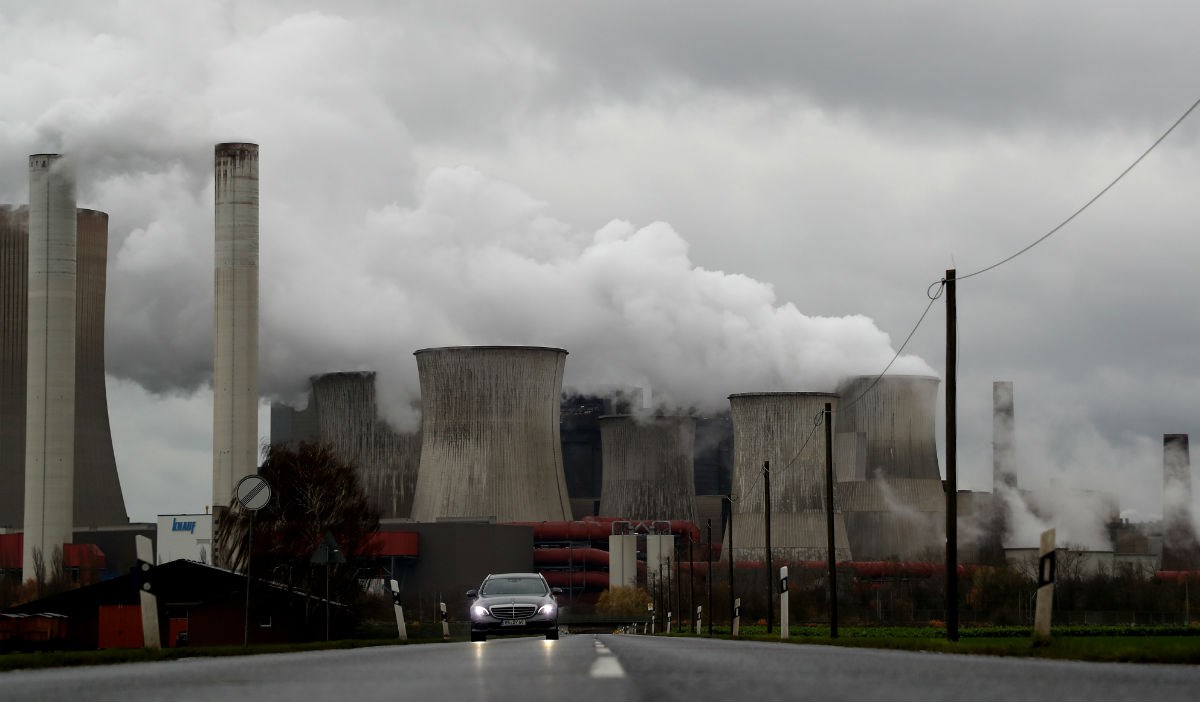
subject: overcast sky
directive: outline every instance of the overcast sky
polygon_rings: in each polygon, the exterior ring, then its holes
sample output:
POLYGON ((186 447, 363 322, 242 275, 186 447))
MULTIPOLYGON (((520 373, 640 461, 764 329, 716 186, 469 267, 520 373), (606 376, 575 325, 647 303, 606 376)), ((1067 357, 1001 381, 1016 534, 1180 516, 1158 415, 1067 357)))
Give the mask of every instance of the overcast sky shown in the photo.
MULTIPOLYGON (((989 266, 1041 236, 1107 185, 1200 96, 1199 10, 1177 2, 659 2, 29 2, 0 0, 0 202, 27 202, 27 155, 63 151, 77 158, 80 204, 110 213, 107 361, 112 434, 131 518, 203 510, 211 490, 212 150, 217 141, 252 141, 261 144, 261 384, 265 399, 293 399, 311 373, 375 368, 397 423, 417 385, 412 351, 425 346, 505 343, 566 347, 568 384, 649 384, 661 400, 719 409, 730 392, 831 389, 838 375, 881 372, 928 304, 927 287, 952 267, 964 274, 989 266)), ((1020 483, 1030 487, 1049 483, 1116 492, 1127 515, 1140 520, 1162 513, 1161 434, 1200 430, 1196 262, 1200 260, 1200 115, 1193 115, 1121 183, 1060 233, 1011 263, 959 284, 959 485, 991 490, 991 381, 1015 382, 1020 483)), ((944 375, 945 307, 939 299, 894 370, 944 375)))

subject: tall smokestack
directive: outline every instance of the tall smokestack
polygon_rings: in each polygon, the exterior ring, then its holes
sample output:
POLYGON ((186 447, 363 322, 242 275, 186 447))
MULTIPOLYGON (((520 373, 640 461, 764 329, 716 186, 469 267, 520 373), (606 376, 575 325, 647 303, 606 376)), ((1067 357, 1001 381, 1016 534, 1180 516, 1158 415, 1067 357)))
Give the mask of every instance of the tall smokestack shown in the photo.
POLYGON ((413 521, 430 522, 445 518, 494 518, 498 521, 562 521, 571 515, 562 462, 560 431, 560 406, 566 350, 552 348, 505 346, 426 348, 416 352, 422 399, 421 456, 411 514, 413 521))
POLYGON ((1017 485, 1015 466, 1014 394, 1012 381, 994 381, 993 386, 993 493, 999 493, 1001 488, 1015 489, 1017 485))
POLYGON ((1200 566, 1200 554, 1191 507, 1191 485, 1189 439, 1188 434, 1164 434, 1164 464, 1163 568, 1168 570, 1185 569, 1190 570, 1200 566))
POLYGON ((73 518, 76 344, 76 256, 77 228, 74 175, 66 161, 58 154, 37 154, 29 159, 28 331, 26 415, 26 439, 23 579, 51 576, 55 557, 61 558, 62 546, 73 541, 73 518))
POLYGON ((213 504, 216 511, 231 504, 234 485, 240 478, 257 472, 258 445, 257 430, 258 398, 257 368, 258 354, 258 282, 259 220, 258 145, 249 143, 222 143, 215 146, 215 333, 214 358, 213 504))

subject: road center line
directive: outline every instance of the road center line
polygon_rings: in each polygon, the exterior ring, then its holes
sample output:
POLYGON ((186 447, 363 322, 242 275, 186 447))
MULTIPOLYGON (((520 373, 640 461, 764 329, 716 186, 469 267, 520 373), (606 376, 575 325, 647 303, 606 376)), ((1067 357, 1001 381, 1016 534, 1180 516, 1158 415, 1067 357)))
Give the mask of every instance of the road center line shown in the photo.
POLYGON ((609 655, 605 655, 596 659, 590 668, 589 675, 592 678, 625 678, 625 672, 615 656, 609 655))

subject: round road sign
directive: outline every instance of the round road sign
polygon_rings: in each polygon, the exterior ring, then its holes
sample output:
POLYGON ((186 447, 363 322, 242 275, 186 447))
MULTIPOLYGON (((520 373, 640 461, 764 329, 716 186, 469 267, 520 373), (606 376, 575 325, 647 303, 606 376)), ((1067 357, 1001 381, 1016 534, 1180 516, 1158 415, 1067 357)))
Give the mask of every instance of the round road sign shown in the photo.
POLYGON ((236 499, 245 509, 255 511, 264 507, 269 503, 272 493, 269 483, 261 477, 256 475, 250 475, 241 479, 237 484, 235 490, 236 499))

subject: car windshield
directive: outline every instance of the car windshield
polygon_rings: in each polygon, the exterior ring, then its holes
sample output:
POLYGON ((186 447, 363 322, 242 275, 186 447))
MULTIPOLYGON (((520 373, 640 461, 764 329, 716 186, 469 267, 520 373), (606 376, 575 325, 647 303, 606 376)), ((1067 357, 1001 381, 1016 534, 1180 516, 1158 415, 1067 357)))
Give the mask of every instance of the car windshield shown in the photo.
POLYGON ((484 596, 509 595, 547 595, 547 588, 543 580, 539 578, 521 577, 502 577, 488 579, 480 589, 480 594, 484 596))

